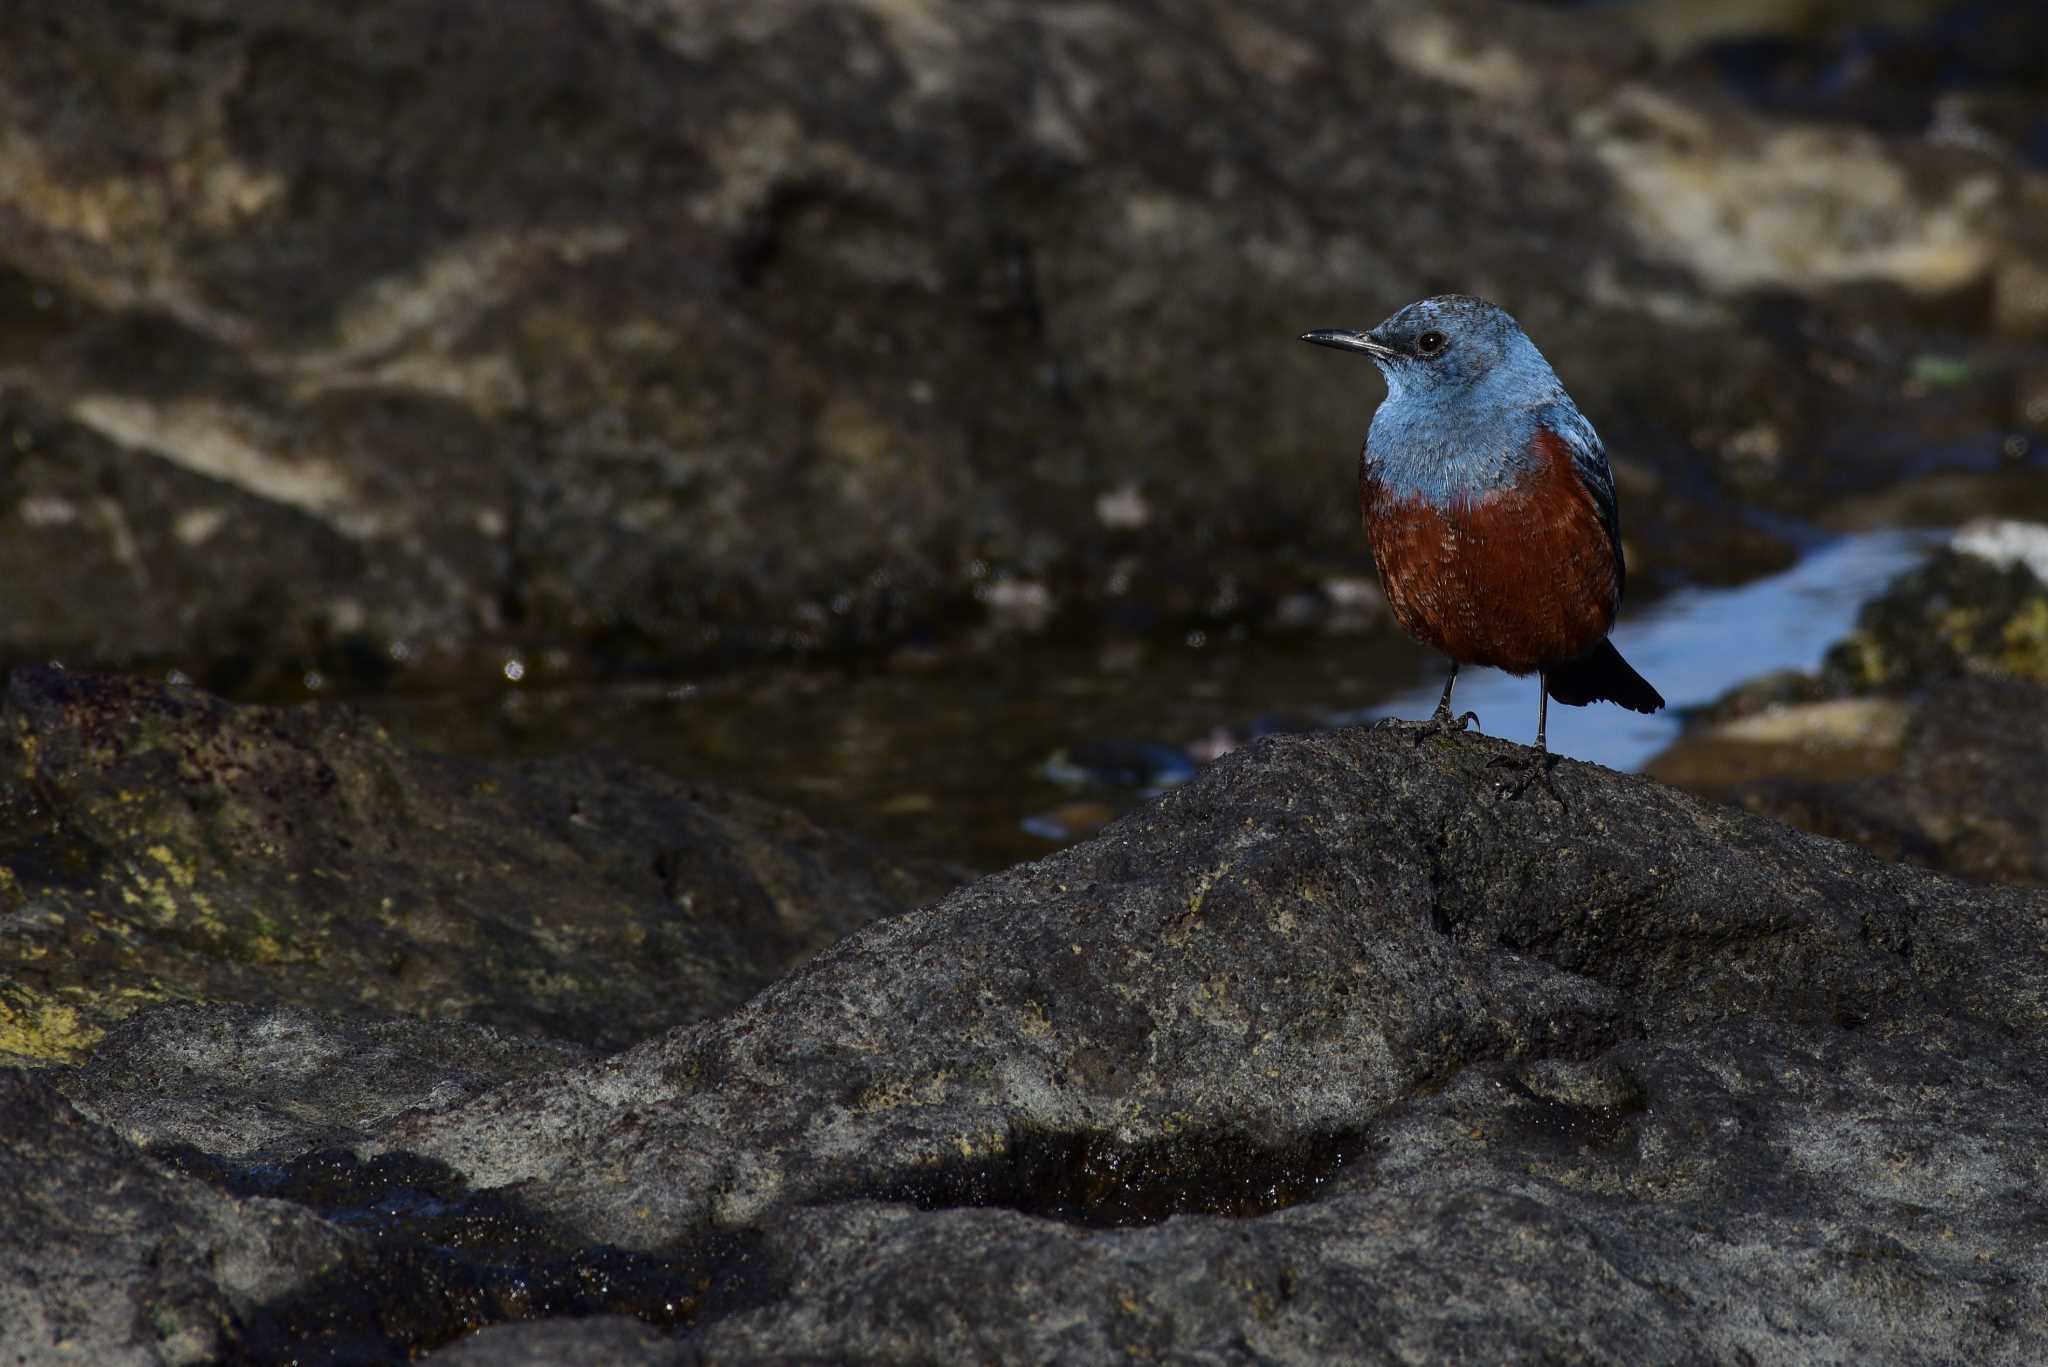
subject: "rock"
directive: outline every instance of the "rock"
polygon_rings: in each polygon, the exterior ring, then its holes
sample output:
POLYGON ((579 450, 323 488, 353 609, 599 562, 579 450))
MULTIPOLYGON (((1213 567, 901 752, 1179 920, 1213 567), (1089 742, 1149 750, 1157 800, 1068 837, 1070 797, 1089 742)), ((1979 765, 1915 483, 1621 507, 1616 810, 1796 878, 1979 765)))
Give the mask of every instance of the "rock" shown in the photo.
POLYGON ((141 1146, 183 1146, 216 1158, 239 1161, 287 1159, 369 1138, 413 1106, 450 1104, 508 1080, 588 1060, 587 1051, 558 1042, 523 1038, 455 1021, 363 1020, 287 1008, 184 1004, 149 1009, 115 1027, 94 1049, 85 1067, 56 1071, 53 1080, 86 1113, 141 1146))
POLYGON ((10 677, 0 715, 0 1050, 45 1061, 81 1059, 109 1025, 156 1001, 199 1000, 462 1020, 609 1049, 732 1007, 800 958, 867 920, 899 910, 941 883, 888 866, 862 847, 769 804, 674 780, 604 755, 506 766, 454 760, 413 750, 347 709, 233 707, 188 688, 25 668, 10 677))
POLYGON ((1222 3, 1168 21, 1135 2, 1064 9, 790 1, 732 8, 659 0, 456 0, 444 7, 168 0, 156 7, 18 0, 11 17, 38 38, 0 53, 0 170, 11 188, 0 268, 0 577, 21 587, 0 630, 0 661, 155 664, 240 695, 493 677, 509 661, 555 677, 945 638, 990 616, 1021 632, 1059 616, 1138 629, 1297 619, 1321 586, 1367 573, 1347 480, 1377 381, 1292 340, 1308 325, 1367 322, 1418 295, 1454 287, 1499 296, 1537 335, 1617 455, 1636 585, 1739 577, 1784 564, 1791 548, 1744 508, 1802 515, 1917 473, 2001 461, 2014 375, 2044 326, 2041 186, 2022 149, 1754 114, 1698 74, 1675 75, 1618 19, 1467 0, 1424 8, 1222 3))
POLYGON ((2048 689, 2036 683, 1965 678, 1937 684, 1919 700, 1894 764, 1875 774, 1819 772, 1758 778, 1729 789, 1727 799, 1805 829, 1862 845, 1883 855, 1985 881, 2032 884, 2048 883, 2048 689))
MULTIPOLYGON (((1857 697, 1769 705, 1708 726, 1693 728, 1645 766, 1645 771, 1663 781, 1698 792, 1722 794, 1752 780, 1782 776, 1825 782, 1878 776, 1895 770, 1913 709, 1902 700, 1880 697, 1857 697)), ((1770 676, 1754 685, 1740 687, 1708 710, 1713 713, 1742 706, 1786 685, 1783 676, 1770 676)), ((1811 676, 1797 675, 1805 684, 1817 684, 1811 676)))
POLYGON ((8 1363, 178 1364, 220 1361, 242 1345, 241 1321, 264 1304, 287 1298, 345 1264, 360 1239, 294 1203, 265 1199, 238 1200, 151 1162, 107 1129, 86 1120, 40 1074, 0 1068, 0 1184, 9 1194, 7 1219, 0 1223, 0 1314, 8 1363))
POLYGON ((566 1363, 605 1363, 654 1367, 658 1364, 686 1364, 694 1358, 687 1347, 639 1321, 623 1316, 595 1316, 583 1319, 528 1322, 489 1327, 421 1359, 437 1367, 554 1367, 566 1363))
POLYGON ((1920 687, 1968 673, 1984 673, 2048 683, 2048 586, 2020 558, 2001 562, 1970 552, 1974 539, 1938 553, 1926 565, 1899 578, 1860 613, 1856 631, 1828 651, 1821 675, 1834 691, 1856 693, 1920 687))
POLYGON ((1503 741, 1358 731, 1268 738, 1234 753, 1093 840, 852 934, 727 1016, 650 1040, 619 1056, 403 1117, 362 1153, 446 1165, 456 1180, 505 1191, 575 1237, 640 1250, 743 1235, 773 1277, 700 1319, 692 1341, 708 1360, 1199 1358, 1209 1360, 1445 1359, 2030 1361, 2048 1352, 2048 1268, 2034 1175, 2048 1154, 2048 1118, 2036 1098, 2048 1057, 2048 895, 1960 884, 1634 778, 1565 760, 1555 774, 1562 798, 1499 799, 1492 759, 1521 753, 1503 741))

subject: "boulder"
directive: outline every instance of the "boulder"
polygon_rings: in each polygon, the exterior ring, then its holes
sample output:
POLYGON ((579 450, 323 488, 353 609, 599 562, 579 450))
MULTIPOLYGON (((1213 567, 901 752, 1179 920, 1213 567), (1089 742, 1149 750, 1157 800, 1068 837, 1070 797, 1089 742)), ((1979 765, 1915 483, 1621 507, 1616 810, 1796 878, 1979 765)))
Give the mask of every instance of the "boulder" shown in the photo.
POLYGON ((457 1020, 611 1049, 732 1007, 798 960, 867 920, 899 910, 945 882, 901 869, 779 807, 647 771, 614 755, 495 766, 419 752, 348 709, 236 707, 183 686, 26 668, 10 676, 0 708, 0 1051, 25 1059, 80 1060, 110 1025, 155 1002, 196 1000, 457 1020))
POLYGON ((1094 1360, 1131 1354, 1225 1362, 1440 1359, 2029 1361, 2048 1351, 2048 1226, 2032 1193, 2048 1140, 2038 1089, 2048 1061, 2048 895, 1962 884, 1636 778, 1563 761, 1555 787, 1505 800, 1495 762, 1526 753, 1499 740, 1360 730, 1258 740, 1089 842, 850 935, 732 1013, 592 1063, 402 1117, 361 1153, 434 1163, 590 1240, 653 1252, 744 1236, 754 1272, 690 1336, 706 1360, 1094 1360))

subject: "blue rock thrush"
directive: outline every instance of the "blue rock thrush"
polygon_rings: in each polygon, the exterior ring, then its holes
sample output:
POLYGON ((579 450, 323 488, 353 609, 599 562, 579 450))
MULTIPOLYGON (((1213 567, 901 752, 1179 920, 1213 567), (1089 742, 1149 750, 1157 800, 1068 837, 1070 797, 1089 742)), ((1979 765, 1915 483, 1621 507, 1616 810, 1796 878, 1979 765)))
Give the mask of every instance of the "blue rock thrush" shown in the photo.
POLYGON ((1608 637, 1622 598, 1625 578, 1612 473, 1599 438, 1537 348, 1507 312, 1475 296, 1443 295, 1412 303, 1369 331, 1319 330, 1303 334, 1305 342, 1365 353, 1386 378, 1387 394, 1373 418, 1360 461, 1360 505, 1378 572, 1395 619, 1406 632, 1451 657, 1451 675, 1422 736, 1463 728, 1477 716, 1450 712, 1452 691, 1460 664, 1486 665, 1520 676, 1539 674, 1539 716, 1532 770, 1512 790, 1518 795, 1536 775, 1548 789, 1547 699, 1578 707, 1603 699, 1645 714, 1663 707, 1663 697, 1624 660, 1608 637))

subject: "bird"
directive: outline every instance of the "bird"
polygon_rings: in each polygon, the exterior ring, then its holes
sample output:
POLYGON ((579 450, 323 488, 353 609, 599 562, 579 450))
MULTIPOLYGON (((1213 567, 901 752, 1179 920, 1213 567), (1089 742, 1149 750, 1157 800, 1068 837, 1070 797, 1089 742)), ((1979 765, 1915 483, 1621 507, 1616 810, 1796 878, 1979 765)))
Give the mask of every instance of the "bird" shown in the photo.
POLYGON ((1386 396, 1376 409, 1360 456, 1358 501, 1377 571, 1395 621, 1408 634, 1448 656, 1452 666, 1437 707, 1416 738, 1465 730, 1478 717, 1450 711, 1460 665, 1490 666, 1517 676, 1538 675, 1539 712, 1533 760, 1506 764, 1524 772, 1504 793, 1518 797, 1535 777, 1562 804, 1551 781, 1546 735, 1548 700, 1577 707, 1604 700, 1640 713, 1655 713, 1666 701, 1622 656, 1610 638, 1626 580, 1613 475, 1601 440, 1535 344, 1507 311, 1475 295, 1443 294, 1410 303, 1371 329, 1317 329, 1301 335, 1303 342, 1365 354, 1385 379, 1386 396))

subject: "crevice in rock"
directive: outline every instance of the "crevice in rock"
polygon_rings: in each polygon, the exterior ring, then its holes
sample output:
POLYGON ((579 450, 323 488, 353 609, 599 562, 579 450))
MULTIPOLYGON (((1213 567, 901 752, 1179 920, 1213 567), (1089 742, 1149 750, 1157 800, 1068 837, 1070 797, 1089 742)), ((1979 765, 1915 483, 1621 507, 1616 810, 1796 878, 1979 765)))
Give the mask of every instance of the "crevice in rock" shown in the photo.
POLYGON ((870 1199, 907 1203, 923 1209, 1002 1208, 1087 1228, 1130 1228, 1157 1224, 1177 1215, 1194 1214, 1249 1218, 1317 1199, 1348 1167, 1363 1164, 1371 1139, 1363 1129, 1316 1132, 1278 1146, 1227 1133, 1197 1133, 1130 1145, 1100 1134, 1012 1131, 1003 1150, 983 1156, 962 1156, 834 1193, 826 1201, 870 1199))
POLYGON ((1650 1108, 1647 1094, 1633 1081, 1617 1089, 1606 1103, 1574 1099, 1537 1090, 1520 1077, 1508 1072, 1501 1079, 1518 1103, 1502 1112, 1514 1137, 1527 1148, 1608 1155, 1627 1150, 1635 1141, 1639 1124, 1650 1108))
POLYGON ((312 1153, 289 1163, 231 1164, 185 1145, 152 1150, 158 1160, 238 1196, 290 1200, 370 1237, 367 1249, 280 1300, 260 1306, 236 1326, 236 1350, 226 1362, 324 1364, 403 1361, 494 1323, 624 1313, 663 1328, 685 1328, 738 1310, 771 1303, 783 1293, 780 1275, 749 1231, 705 1235, 658 1254, 584 1244, 506 1193, 471 1191, 449 1168, 411 1154, 387 1154, 365 1162, 339 1151, 312 1153))

